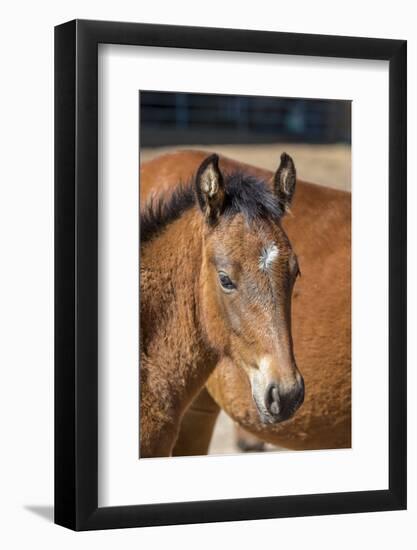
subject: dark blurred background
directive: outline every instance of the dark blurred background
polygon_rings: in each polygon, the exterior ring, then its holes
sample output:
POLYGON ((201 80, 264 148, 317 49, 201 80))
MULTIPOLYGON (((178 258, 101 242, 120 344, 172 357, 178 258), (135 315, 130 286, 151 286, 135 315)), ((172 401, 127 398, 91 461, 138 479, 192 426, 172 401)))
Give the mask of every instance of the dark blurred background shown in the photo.
POLYGON ((140 93, 141 133, 141 143, 143 147, 186 144, 237 143, 254 144, 252 143, 301 142, 315 144, 345 143, 350 145, 351 135, 351 110, 349 101, 318 99, 303 99, 204 94, 172 93, 147 91, 140 93))

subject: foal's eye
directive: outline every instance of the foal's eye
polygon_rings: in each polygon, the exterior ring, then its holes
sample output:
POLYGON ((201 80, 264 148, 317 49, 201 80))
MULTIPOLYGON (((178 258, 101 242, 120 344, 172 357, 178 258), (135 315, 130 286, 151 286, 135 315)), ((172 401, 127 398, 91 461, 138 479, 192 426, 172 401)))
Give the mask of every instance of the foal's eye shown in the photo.
POLYGON ((229 291, 233 291, 236 287, 235 285, 227 274, 223 272, 219 272, 219 279, 220 283, 224 290, 229 291))

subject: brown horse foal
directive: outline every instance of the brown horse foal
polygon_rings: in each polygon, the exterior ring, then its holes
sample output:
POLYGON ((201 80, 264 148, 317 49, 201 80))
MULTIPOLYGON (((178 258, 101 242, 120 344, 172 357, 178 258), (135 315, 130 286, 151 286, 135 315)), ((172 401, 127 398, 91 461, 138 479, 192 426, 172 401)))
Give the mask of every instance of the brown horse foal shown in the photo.
POLYGON ((141 211, 140 320, 140 457, 165 456, 172 454, 184 412, 202 388, 220 360, 227 358, 246 373, 259 416, 264 424, 280 422, 291 417, 304 400, 304 383, 295 363, 291 332, 291 295, 299 270, 296 256, 282 227, 281 220, 293 197, 296 179, 293 160, 284 153, 272 183, 243 173, 221 173, 218 155, 211 155, 201 163, 191 185, 177 186, 169 192, 164 189, 149 199, 141 211))
MULTIPOLYGON (((292 418, 282 423, 264 424, 254 403, 248 377, 241 368, 226 357, 221 359, 206 384, 183 416, 180 432, 173 455, 201 455, 207 452, 220 406, 241 426, 253 434, 270 443, 292 449, 347 448, 351 446, 351 288, 350 279, 351 237, 351 193, 320 186, 297 179, 297 191, 291 205, 292 215, 284 217, 283 224, 300 260, 303 277, 297 282, 292 302, 292 329, 297 359, 301 365, 306 388, 306 398, 302 407, 292 418)), ((143 202, 157 190, 167 195, 175 189, 179 180, 187 181, 207 156, 208 152, 183 150, 162 155, 141 165, 141 198, 143 202)), ((220 169, 227 173, 239 172, 270 183, 273 189, 274 176, 271 172, 221 156, 220 169)))

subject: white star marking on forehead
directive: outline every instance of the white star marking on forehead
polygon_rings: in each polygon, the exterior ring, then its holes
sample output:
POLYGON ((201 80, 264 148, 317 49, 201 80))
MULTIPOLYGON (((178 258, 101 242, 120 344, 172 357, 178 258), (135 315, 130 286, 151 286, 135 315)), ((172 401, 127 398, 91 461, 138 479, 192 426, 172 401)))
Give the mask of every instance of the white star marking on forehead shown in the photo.
POLYGON ((279 255, 279 250, 275 243, 272 243, 262 249, 261 254, 259 258, 259 267, 261 271, 266 271, 271 267, 272 263, 279 255))

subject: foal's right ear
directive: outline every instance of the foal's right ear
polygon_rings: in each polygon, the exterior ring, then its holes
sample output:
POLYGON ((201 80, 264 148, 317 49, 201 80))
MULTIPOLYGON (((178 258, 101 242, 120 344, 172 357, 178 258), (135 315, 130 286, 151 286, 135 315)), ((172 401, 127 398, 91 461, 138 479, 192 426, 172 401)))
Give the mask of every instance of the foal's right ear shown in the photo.
POLYGON ((225 197, 224 180, 219 168, 219 158, 217 154, 213 154, 204 160, 198 169, 195 180, 195 185, 196 193, 199 205, 207 221, 211 224, 215 223, 223 211, 225 197))

